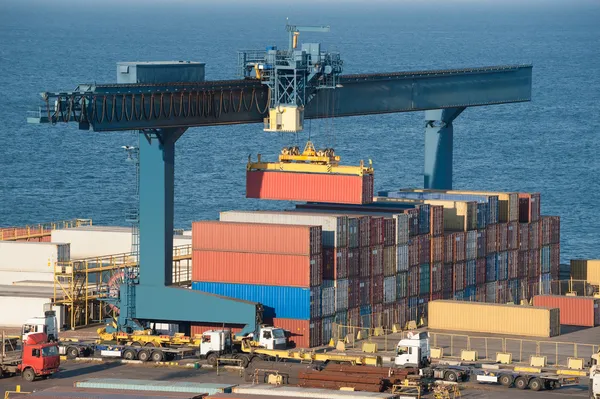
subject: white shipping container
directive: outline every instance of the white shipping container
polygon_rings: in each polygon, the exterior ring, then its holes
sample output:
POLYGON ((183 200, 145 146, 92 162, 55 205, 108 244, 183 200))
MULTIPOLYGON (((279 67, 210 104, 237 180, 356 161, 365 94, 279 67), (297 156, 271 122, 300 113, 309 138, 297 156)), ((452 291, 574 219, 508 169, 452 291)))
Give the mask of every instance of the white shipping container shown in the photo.
POLYGON ((396 259, 397 263, 397 272, 399 272, 408 271, 409 265, 409 257, 408 244, 397 245, 397 255, 396 259))
POLYGON ((466 248, 466 259, 468 260, 472 260, 477 258, 477 232, 476 230, 472 230, 467 232, 466 248))
POLYGON ((266 396, 276 396, 293 398, 332 399, 388 399, 397 398, 396 394, 370 392, 356 391, 340 391, 316 388, 308 388, 263 384, 248 384, 246 385, 239 385, 232 388, 232 393, 266 396))
POLYGON ((0 270, 0 284, 5 285, 12 285, 18 282, 29 281, 38 281, 50 283, 54 282, 54 275, 53 268, 51 268, 51 271, 35 272, 8 271, 4 270, 0 270))
MULTIPOLYGON (((86 226, 75 228, 51 231, 51 242, 61 242, 70 243, 71 259, 79 259, 119 254, 130 253, 132 249, 132 231, 131 227, 110 226, 86 226)), ((174 245, 182 245, 191 244, 191 236, 174 235, 174 245)))
POLYGON ((348 279, 340 279, 336 280, 335 287, 335 312, 345 311, 348 309, 349 287, 349 283, 348 279))
POLYGON ((307 212, 277 211, 228 211, 220 213, 220 221, 236 222, 276 224, 322 226, 322 241, 324 246, 332 248, 335 247, 346 247, 348 244, 348 216, 340 215, 335 216, 324 214, 318 214, 307 212))
POLYGON ((396 301, 396 276, 392 276, 388 277, 384 277, 384 303, 387 304, 392 303, 396 301))
POLYGON ((396 214, 392 217, 396 220, 396 244, 398 245, 407 243, 409 239, 409 221, 410 219, 408 214, 396 214))
POLYGON ((332 280, 324 280, 321 289, 321 312, 323 317, 335 315, 335 303, 336 299, 334 281, 332 280))
POLYGON ((10 272, 48 272, 53 273, 56 262, 62 262, 70 260, 70 246, 61 242, 28 242, 0 241, 0 270, 10 272))

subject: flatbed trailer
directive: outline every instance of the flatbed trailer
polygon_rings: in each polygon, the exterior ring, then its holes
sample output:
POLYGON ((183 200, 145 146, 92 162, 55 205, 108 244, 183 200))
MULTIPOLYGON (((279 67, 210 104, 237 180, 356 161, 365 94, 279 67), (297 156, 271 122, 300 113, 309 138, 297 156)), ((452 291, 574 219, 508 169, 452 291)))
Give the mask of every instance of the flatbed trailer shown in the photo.
POLYGON ((59 353, 66 356, 70 359, 74 359, 80 357, 87 357, 94 356, 106 358, 119 358, 127 360, 156 361, 154 362, 167 361, 190 356, 196 356, 197 349, 190 347, 167 347, 141 346, 138 344, 121 344, 85 342, 61 342, 59 345, 59 353))
POLYGON ((476 381, 482 383, 489 383, 500 384, 506 387, 515 387, 519 389, 530 389, 536 391, 557 389, 564 386, 575 385, 579 384, 579 378, 575 377, 566 376, 550 373, 535 373, 519 372, 504 369, 502 370, 476 371, 476 381))

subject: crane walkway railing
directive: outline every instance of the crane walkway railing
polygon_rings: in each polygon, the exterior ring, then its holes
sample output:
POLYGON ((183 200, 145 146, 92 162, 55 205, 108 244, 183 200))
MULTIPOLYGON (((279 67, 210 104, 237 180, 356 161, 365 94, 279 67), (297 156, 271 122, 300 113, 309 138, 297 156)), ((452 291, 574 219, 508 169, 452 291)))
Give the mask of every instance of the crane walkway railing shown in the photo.
POLYGON ((83 226, 92 226, 92 219, 71 219, 73 220, 68 220, 44 223, 35 225, 28 225, 20 227, 10 227, 0 228, 0 241, 9 241, 26 240, 36 238, 40 238, 46 236, 50 236, 53 230, 73 228, 83 226))

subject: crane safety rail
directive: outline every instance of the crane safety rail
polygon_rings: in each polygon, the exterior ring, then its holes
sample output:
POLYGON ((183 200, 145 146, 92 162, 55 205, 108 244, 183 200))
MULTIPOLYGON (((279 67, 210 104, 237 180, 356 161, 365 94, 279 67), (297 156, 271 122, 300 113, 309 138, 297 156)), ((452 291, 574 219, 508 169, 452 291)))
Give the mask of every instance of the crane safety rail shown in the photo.
POLYGON ((68 220, 44 223, 33 225, 28 225, 21 227, 12 227, 0 228, 0 241, 8 241, 25 240, 50 236, 53 230, 61 229, 65 229, 84 226, 92 226, 92 219, 71 219, 73 220, 68 220))
MULTIPOLYGON (((127 84, 79 85, 74 92, 46 92, 41 95, 46 105, 35 111, 28 112, 28 123, 43 123, 78 122, 84 126, 104 123, 166 121, 174 119, 198 119, 192 124, 197 126, 218 124, 223 115, 250 112, 265 116, 271 101, 271 93, 267 86, 255 79, 234 80, 185 83, 181 82, 150 84, 127 84)), ((434 77, 461 76, 474 74, 517 71, 524 68, 531 68, 531 65, 508 65, 503 66, 442 70, 344 75, 340 76, 339 83, 342 88, 344 83, 409 79, 434 77)), ((483 103, 477 102, 462 105, 481 105, 506 102, 489 100, 483 103)), ((110 130, 131 130, 133 126, 111 126, 110 130)), ((224 123, 247 123, 248 121, 227 121, 224 123)), ((509 101, 529 101, 529 98, 520 98, 509 101)), ((319 117, 306 114, 306 118, 319 117)))

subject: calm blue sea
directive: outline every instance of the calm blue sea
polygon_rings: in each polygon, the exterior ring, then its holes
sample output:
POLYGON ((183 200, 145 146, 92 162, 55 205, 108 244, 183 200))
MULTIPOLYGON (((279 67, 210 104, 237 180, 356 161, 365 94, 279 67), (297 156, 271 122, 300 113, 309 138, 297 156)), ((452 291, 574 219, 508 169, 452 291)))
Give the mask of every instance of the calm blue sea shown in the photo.
MULTIPOLYGON (((528 103, 467 109, 455 123, 454 188, 542 192, 542 213, 562 216, 562 261, 575 257, 600 257, 600 178, 600 1, 477 1, 473 0, 421 1, 300 2, 160 1, 55 1, 1 0, 0 9, 0 225, 7 226, 79 217, 93 219, 96 224, 125 225, 124 214, 132 205, 134 172, 120 146, 137 142, 132 133, 96 133, 77 130, 75 126, 26 125, 26 111, 40 105, 38 92, 74 89, 78 83, 116 81, 116 61, 157 60, 193 60, 207 62, 207 79, 235 78, 236 50, 286 44, 285 17, 298 24, 331 24, 331 34, 302 34, 301 40, 319 41, 342 52, 347 73, 397 71, 521 63, 534 63, 533 101, 528 103)), ((193 220, 218 217, 219 210, 282 207, 290 205, 244 199, 245 164, 249 153, 274 157, 290 138, 265 133, 259 125, 191 129, 178 141, 176 171, 176 227, 189 228, 193 220)), ((376 169, 376 189, 422 186, 424 114, 411 113, 339 119, 331 123, 311 122, 312 139, 319 145, 333 144, 345 163, 372 158, 376 169)))

